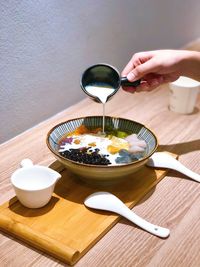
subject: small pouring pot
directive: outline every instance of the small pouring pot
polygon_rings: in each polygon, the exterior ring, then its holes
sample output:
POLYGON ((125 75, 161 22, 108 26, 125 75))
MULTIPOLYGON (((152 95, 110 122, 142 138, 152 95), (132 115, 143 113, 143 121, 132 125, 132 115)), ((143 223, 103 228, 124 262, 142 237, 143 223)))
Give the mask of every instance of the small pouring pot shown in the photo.
POLYGON ((119 90, 120 86, 132 87, 136 87, 140 84, 141 80, 137 80, 133 82, 129 82, 127 78, 128 77, 120 77, 118 70, 114 67, 110 65, 101 63, 102 64, 97 64, 93 65, 86 69, 83 73, 80 81, 80 85, 82 89, 89 97, 95 101, 100 103, 100 100, 95 96, 91 94, 86 90, 87 86, 95 86, 99 87, 99 90, 102 90, 104 86, 105 87, 111 88, 115 91, 109 95, 107 99, 107 101, 111 99, 115 93, 119 90))
POLYGON ((60 173, 57 172, 47 167, 38 165, 34 165, 30 159, 24 159, 21 163, 21 168, 16 170, 11 177, 11 182, 14 188, 17 197, 21 204, 29 208, 40 208, 47 204, 50 200, 56 183, 61 177, 60 173))

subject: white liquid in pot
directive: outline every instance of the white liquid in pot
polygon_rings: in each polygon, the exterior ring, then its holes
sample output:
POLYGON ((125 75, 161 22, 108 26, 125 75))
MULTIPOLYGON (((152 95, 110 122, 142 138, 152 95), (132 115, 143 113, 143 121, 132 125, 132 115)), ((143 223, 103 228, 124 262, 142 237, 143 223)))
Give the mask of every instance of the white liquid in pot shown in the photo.
POLYGON ((104 134, 105 124, 105 103, 106 103, 109 96, 116 90, 111 87, 108 87, 108 85, 99 85, 101 86, 93 85, 89 85, 85 87, 86 91, 91 95, 98 98, 101 102, 103 105, 103 132, 104 134))

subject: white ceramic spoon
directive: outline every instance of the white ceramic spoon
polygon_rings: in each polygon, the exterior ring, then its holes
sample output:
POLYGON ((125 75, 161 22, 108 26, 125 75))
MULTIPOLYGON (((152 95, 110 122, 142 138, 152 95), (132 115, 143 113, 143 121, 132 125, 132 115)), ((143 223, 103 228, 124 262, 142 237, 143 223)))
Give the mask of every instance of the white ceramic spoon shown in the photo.
POLYGON ((111 211, 116 213, 126 218, 143 229, 154 235, 164 238, 168 237, 170 233, 169 229, 158 226, 150 223, 143 219, 137 215, 132 211, 118 198, 112 194, 111 194, 107 192, 97 192, 93 194, 92 194, 85 199, 84 203, 86 207, 102 210, 111 211))
POLYGON ((166 168, 172 169, 184 174, 185 175, 194 180, 198 182, 200 182, 200 175, 190 170, 182 164, 177 160, 168 154, 164 152, 156 152, 150 157, 146 165, 151 167, 155 167, 166 168))

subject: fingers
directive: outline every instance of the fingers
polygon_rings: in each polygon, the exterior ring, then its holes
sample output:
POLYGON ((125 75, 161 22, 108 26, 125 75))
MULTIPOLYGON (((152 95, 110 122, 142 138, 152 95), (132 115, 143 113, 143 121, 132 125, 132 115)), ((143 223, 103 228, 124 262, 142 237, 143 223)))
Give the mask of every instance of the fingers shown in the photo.
POLYGON ((165 83, 165 79, 164 77, 159 75, 158 76, 152 75, 147 76, 148 79, 142 80, 140 85, 136 87, 123 87, 123 90, 127 92, 132 93, 146 91, 151 91, 153 90, 162 84, 165 83))
POLYGON ((142 64, 152 58, 154 54, 153 51, 148 51, 146 52, 140 52, 133 55, 133 56, 126 66, 122 72, 122 77, 126 76, 136 67, 142 64))
POLYGON ((145 91, 151 91, 158 87, 161 84, 155 83, 155 85, 151 85, 149 84, 145 81, 143 82, 137 87, 124 87, 123 90, 129 93, 137 93, 145 91))
POLYGON ((141 79, 141 84, 135 88, 136 87, 122 87, 125 91, 130 93, 144 91, 150 91, 161 85, 161 84, 175 81, 179 76, 180 73, 174 68, 174 60, 170 59, 172 58, 171 51, 166 50, 162 51, 157 51, 153 51, 136 53, 129 62, 123 71, 121 76, 126 76, 129 81, 132 82, 141 79))
POLYGON ((154 73, 158 70, 159 66, 158 65, 154 59, 151 59, 146 62, 134 68, 127 76, 128 80, 131 82, 142 78, 146 75, 150 73, 154 73))
POLYGON ((163 77, 164 81, 162 82, 167 83, 174 82, 176 80, 180 77, 180 75, 176 73, 170 73, 172 74, 164 75, 163 77))
POLYGON ((122 74, 122 77, 126 77, 128 74, 129 73, 133 70, 135 66, 134 67, 134 62, 131 60, 133 59, 131 59, 126 66, 122 72, 121 76, 122 74))

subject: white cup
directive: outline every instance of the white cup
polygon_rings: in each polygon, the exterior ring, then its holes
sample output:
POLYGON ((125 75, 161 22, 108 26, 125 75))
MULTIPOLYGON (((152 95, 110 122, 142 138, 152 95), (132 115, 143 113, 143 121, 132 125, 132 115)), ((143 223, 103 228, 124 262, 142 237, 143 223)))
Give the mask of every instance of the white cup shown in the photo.
POLYGON ((22 168, 19 169, 14 172, 11 177, 11 182, 14 188, 17 197, 20 202, 25 206, 29 208, 38 208, 42 207, 47 204, 50 200, 56 183, 59 178, 62 176, 57 172, 49 168, 44 166, 34 165, 30 159, 24 159, 21 163, 22 168))
POLYGON ((189 114, 193 112, 197 98, 199 92, 200 82, 197 81, 187 77, 182 76, 177 80, 169 84, 170 93, 169 100, 169 106, 170 110, 178 113, 185 114, 189 114))

